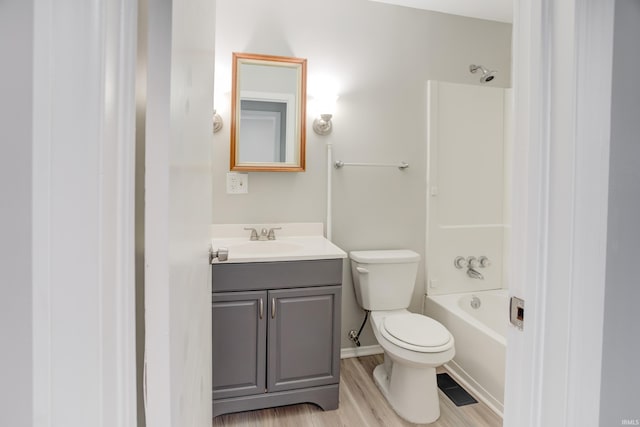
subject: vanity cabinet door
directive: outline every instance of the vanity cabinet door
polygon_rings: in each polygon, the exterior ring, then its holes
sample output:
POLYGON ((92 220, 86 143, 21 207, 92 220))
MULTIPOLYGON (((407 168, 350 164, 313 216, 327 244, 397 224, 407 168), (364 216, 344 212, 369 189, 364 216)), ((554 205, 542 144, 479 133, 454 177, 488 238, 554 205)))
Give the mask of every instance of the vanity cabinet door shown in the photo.
POLYGON ((212 319, 213 393, 213 398, 217 399, 263 393, 265 392, 266 360, 267 291, 247 291, 245 292, 235 292, 213 293, 212 319))
POLYGON ((275 290, 269 291, 268 362, 267 385, 269 392, 303 388, 339 383, 339 364, 341 300, 341 286, 325 286, 320 287, 275 290))

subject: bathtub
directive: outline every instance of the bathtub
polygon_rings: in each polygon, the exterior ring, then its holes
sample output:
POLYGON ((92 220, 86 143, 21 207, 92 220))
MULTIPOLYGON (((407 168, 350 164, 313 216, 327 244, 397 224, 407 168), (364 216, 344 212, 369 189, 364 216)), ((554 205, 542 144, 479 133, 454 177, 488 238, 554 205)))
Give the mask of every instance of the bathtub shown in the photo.
POLYGON ((506 289, 500 289, 468 293, 462 293, 425 297, 425 314, 441 322, 455 338, 455 358, 445 366, 454 378, 501 416, 503 412, 506 344, 506 333, 508 325, 508 294, 506 289), (481 304, 478 308, 471 307, 475 296, 474 305, 481 304))

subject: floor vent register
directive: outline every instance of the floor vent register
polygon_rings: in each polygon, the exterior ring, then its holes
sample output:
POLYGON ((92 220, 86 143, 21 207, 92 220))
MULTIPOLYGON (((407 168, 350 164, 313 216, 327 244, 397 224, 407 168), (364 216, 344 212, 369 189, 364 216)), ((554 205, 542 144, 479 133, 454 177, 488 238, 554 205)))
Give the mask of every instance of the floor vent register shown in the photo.
POLYGON ((437 374, 437 384, 439 389, 457 406, 463 406, 476 403, 478 401, 474 398, 462 387, 447 373, 437 374))

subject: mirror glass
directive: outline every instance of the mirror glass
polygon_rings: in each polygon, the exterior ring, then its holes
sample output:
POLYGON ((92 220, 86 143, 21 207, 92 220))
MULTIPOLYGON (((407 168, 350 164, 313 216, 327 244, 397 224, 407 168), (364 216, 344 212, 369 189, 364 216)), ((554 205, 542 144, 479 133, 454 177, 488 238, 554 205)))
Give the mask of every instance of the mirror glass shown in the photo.
POLYGON ((233 53, 233 70, 230 169, 236 171, 305 171, 305 121, 306 87, 306 59, 255 54, 233 53))

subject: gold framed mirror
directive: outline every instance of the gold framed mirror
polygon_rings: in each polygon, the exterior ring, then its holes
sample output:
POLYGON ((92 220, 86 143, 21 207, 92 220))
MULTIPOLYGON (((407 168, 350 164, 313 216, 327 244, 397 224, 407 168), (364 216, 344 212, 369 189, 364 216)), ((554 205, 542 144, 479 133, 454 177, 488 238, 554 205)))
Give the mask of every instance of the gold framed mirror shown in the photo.
POLYGON ((305 170, 306 108, 306 59, 246 53, 233 53, 232 70, 232 89, 230 155, 230 171, 256 171, 299 172, 305 170))

